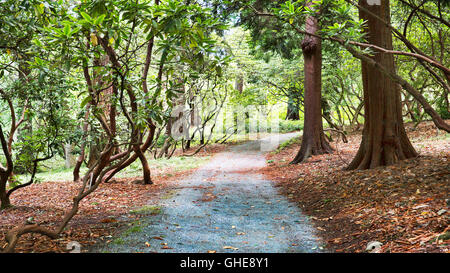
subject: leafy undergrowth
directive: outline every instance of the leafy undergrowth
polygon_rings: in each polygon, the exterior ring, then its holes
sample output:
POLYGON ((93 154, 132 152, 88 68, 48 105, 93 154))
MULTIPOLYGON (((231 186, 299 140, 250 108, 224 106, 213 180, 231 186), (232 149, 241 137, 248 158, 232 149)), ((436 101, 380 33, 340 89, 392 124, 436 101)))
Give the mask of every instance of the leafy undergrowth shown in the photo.
MULTIPOLYGON (((146 213, 140 211, 151 203, 157 204, 159 199, 162 198, 176 186, 176 181, 182 177, 189 175, 195 168, 196 164, 190 170, 184 169, 180 171, 175 168, 166 168, 153 174, 152 179, 155 185, 144 185, 134 182, 139 181, 140 177, 117 178, 108 183, 101 184, 97 190, 88 196, 81 202, 79 211, 69 224, 66 229, 56 241, 38 234, 27 234, 22 236, 16 248, 16 252, 67 252, 66 247, 71 242, 78 242, 81 246, 81 252, 86 251, 101 238, 108 238, 132 222, 137 221, 146 213)), ((31 185, 16 192, 12 195, 11 202, 15 206, 0 212, 0 247, 6 246, 5 235, 11 228, 23 224, 27 219, 33 222, 54 230, 63 217, 65 212, 72 207, 72 199, 76 194, 81 184, 69 181, 63 182, 58 182, 48 182, 31 185)), ((202 150, 196 157, 208 157, 224 149, 218 146, 210 149, 202 150)))
POLYGON ((407 126, 408 134, 420 157, 400 162, 396 165, 361 171, 343 171, 358 150, 361 138, 360 132, 350 135, 348 143, 336 142, 331 143, 337 150, 332 154, 311 157, 306 163, 295 165, 287 165, 293 159, 299 148, 298 142, 286 147, 277 153, 267 154, 269 164, 263 171, 272 181, 280 181, 277 185, 282 193, 292 201, 297 203, 304 213, 310 216, 330 251, 341 252, 364 252, 368 243, 375 240, 384 244, 378 252, 449 252, 450 232, 449 223, 450 199, 450 135, 443 132, 438 132, 432 124, 428 122, 419 125, 415 131, 411 126, 407 126))

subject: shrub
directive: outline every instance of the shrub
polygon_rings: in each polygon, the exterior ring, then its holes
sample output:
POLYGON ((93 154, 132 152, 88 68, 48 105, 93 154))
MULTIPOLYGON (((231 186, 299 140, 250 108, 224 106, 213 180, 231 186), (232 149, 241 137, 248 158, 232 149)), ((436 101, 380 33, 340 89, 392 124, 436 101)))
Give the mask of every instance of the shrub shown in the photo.
POLYGON ((303 130, 303 120, 282 120, 280 123, 280 133, 286 133, 296 131, 303 130))

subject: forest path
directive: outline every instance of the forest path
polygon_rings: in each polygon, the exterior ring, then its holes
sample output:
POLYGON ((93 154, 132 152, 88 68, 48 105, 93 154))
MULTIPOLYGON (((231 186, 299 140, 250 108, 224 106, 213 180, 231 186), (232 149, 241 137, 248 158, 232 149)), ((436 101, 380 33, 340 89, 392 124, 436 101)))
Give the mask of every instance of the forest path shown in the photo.
POLYGON ((296 205, 278 193, 272 181, 267 180, 257 171, 266 165, 264 151, 276 149, 278 145, 300 133, 290 133, 247 142, 233 147, 215 156, 206 164, 178 183, 179 187, 172 195, 158 203, 162 210, 159 214, 146 217, 135 232, 124 232, 119 239, 94 250, 100 252, 125 252, 204 253, 210 251, 232 253, 236 252, 255 253, 320 252, 317 238, 314 234, 314 230, 307 217, 303 215, 296 205))

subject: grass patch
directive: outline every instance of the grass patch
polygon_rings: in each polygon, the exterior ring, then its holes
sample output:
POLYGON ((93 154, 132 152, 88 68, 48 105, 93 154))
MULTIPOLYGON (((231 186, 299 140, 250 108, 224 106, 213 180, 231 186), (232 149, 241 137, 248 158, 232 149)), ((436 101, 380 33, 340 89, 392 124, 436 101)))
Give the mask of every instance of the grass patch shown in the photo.
MULTIPOLYGON (((182 157, 173 157, 169 159, 164 158, 149 160, 149 163, 152 173, 157 174, 173 175, 173 173, 194 169, 199 167, 208 161, 210 157, 209 156, 203 157, 182 157)), ((126 178, 131 177, 142 176, 142 167, 140 161, 136 161, 125 169, 116 175, 117 178, 126 178)), ((147 159, 152 158, 148 154, 147 159)))
MULTIPOLYGON (((159 174, 172 175, 174 173, 197 168, 205 163, 209 160, 210 156, 202 157, 173 157, 169 159, 164 158, 151 160, 152 156, 147 155, 147 159, 149 159, 149 163, 152 173, 157 175, 159 174)), ((58 181, 56 182, 73 181, 73 168, 64 168, 64 159, 58 158, 44 163, 41 169, 42 171, 36 174, 35 182, 58 181)), ((121 178, 128 178, 142 176, 142 168, 141 164, 138 160, 120 172, 114 177, 121 178)), ((31 177, 27 173, 22 175, 17 175, 16 179, 22 183, 27 183, 31 177)), ((81 177, 87 171, 87 167, 82 167, 80 170, 81 177)))
MULTIPOLYGON (((110 242, 111 244, 120 245, 125 245, 127 242, 127 237, 133 234, 142 232, 143 230, 143 222, 138 220, 138 221, 129 222, 128 225, 130 226, 129 228, 124 230, 125 231, 121 231, 117 238, 116 238, 110 242)), ((149 207, 144 207, 141 209, 134 211, 129 212, 131 213, 143 213, 148 211, 152 212, 156 210, 156 207, 151 207, 151 209, 149 205, 149 207)))
POLYGON ((282 120, 280 121, 280 125, 279 132, 282 133, 286 133, 303 130, 304 121, 302 120, 282 120))
POLYGON ((160 197, 160 199, 164 200, 171 199, 177 192, 177 190, 171 190, 167 192, 164 196, 160 197))
MULTIPOLYGON (((36 182, 40 182, 55 181, 59 182, 68 181, 72 181, 73 179, 73 169, 71 168, 59 167, 59 168, 51 170, 51 169, 36 174, 35 181, 36 182)), ((23 174, 21 175, 16 175, 16 179, 22 183, 28 182, 30 178, 30 174, 23 174)), ((88 169, 84 167, 80 169, 80 174, 83 175, 87 170, 88 169)))
POLYGON ((119 237, 119 238, 114 239, 111 243, 117 245, 121 245, 125 244, 125 240, 124 239, 119 237))
POLYGON ((126 237, 127 236, 132 235, 130 234, 141 232, 143 228, 139 225, 135 225, 131 227, 124 232, 123 232, 122 236, 126 237))
POLYGON ((280 152, 286 148, 294 144, 300 144, 301 140, 299 137, 294 137, 280 144, 278 148, 274 151, 273 150, 272 154, 276 154, 280 152))
POLYGON ((434 136, 422 136, 419 138, 417 139, 420 141, 431 141, 446 140, 450 140, 450 133, 445 132, 434 136))
POLYGON ((161 213, 161 207, 159 206, 145 206, 143 207, 135 210, 131 210, 130 213, 135 214, 145 214, 156 215, 161 213))

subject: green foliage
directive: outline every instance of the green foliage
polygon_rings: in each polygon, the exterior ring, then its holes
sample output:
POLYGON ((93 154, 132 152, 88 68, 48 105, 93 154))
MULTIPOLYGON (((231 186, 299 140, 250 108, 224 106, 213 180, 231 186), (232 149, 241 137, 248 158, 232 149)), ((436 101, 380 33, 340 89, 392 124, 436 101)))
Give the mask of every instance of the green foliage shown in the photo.
POLYGON ((16 139, 13 135, 12 156, 15 173, 33 172, 34 164, 48 159, 61 151, 60 144, 69 137, 74 121, 68 113, 70 109, 70 99, 76 84, 59 68, 51 65, 46 57, 50 55, 53 49, 44 47, 33 37, 38 37, 40 32, 49 22, 49 17, 45 10, 54 8, 57 3, 37 1, 2 1, 0 8, 2 15, 0 22, 1 27, 0 34, 0 71, 1 107, 11 115, 1 117, 2 126, 7 127, 15 125, 19 127, 12 133, 19 134, 16 139))
POLYGON ((147 214, 153 215, 160 214, 161 212, 161 206, 146 206, 130 211, 130 213, 136 214, 140 214, 149 215, 147 214))
MULTIPOLYGON (((291 139, 284 142, 280 144, 280 146, 276 149, 278 150, 273 151, 272 154, 276 154, 280 152, 286 148, 291 146, 295 144, 296 145, 300 145, 301 143, 301 138, 297 137, 293 138, 291 138, 291 139)), ((272 159, 272 162, 269 162, 270 160, 266 163, 272 163, 273 161, 272 159)))
POLYGON ((450 119, 450 112, 444 96, 441 96, 437 101, 437 111, 442 118, 445 119, 450 119))
MULTIPOLYGON (((187 106, 193 97, 201 101, 196 106, 202 119, 213 117, 203 131, 207 133, 216 117, 221 114, 222 104, 232 107, 258 106, 267 119, 285 118, 285 111, 280 114, 273 106, 279 103, 301 110, 304 96, 302 42, 305 36, 297 31, 304 29, 305 18, 315 16, 320 21, 323 51, 322 93, 324 114, 341 127, 362 120, 356 111, 363 101, 360 61, 355 59, 338 44, 326 39, 333 38, 361 42, 365 41, 362 29, 365 22, 358 18, 358 9, 344 0, 316 0, 311 8, 305 7, 306 1, 278 1, 262 0, 240 1, 197 1, 163 0, 157 6, 154 1, 95 0, 77 1, 24 1, 2 0, 0 4, 0 85, 1 92, 0 121, 3 128, 7 128, 24 113, 24 121, 16 132, 13 145, 15 172, 24 173, 30 170, 36 160, 56 155, 63 157, 63 143, 75 143, 74 154, 80 154, 83 135, 81 122, 90 104, 88 142, 106 143, 105 132, 100 122, 101 118, 108 120, 102 97, 108 87, 113 85, 117 88, 108 102, 118 113, 116 117, 117 130, 114 140, 121 149, 131 143, 133 128, 143 134, 147 132, 151 122, 160 129, 171 117, 171 113, 181 97, 187 106), (146 83, 148 90, 144 90, 142 73, 150 40, 154 42, 146 83), (100 62, 112 49, 116 55, 116 62, 100 62), (83 68, 87 68, 93 84, 87 85, 83 68), (218 106, 211 114, 206 108, 212 105, 218 106), (10 104, 16 112, 11 117, 10 104), (240 25, 230 29, 231 24, 240 25), (242 89, 236 88, 242 82, 242 89)), ((422 8, 436 17, 426 16, 401 2, 391 1, 392 25, 425 54, 449 67, 450 63, 445 25, 436 18, 443 20, 450 14, 448 5, 441 5, 436 1, 423 2, 422 8)), ((398 72, 426 97, 443 118, 450 118, 445 99, 446 91, 442 87, 446 80, 438 71, 431 75, 429 69, 408 56, 396 56, 398 72)), ((280 132, 303 130, 303 121, 284 121, 280 122, 280 132)), ((404 43, 395 37, 394 46, 395 50, 411 51, 404 43)), ((423 116, 423 109, 413 104, 412 115, 417 118, 423 116)), ((224 128, 216 128, 212 139, 220 139, 224 128)), ((156 141, 155 147, 160 148, 166 137, 163 133, 156 141)), ((137 164, 132 166, 136 174, 140 171, 137 164)), ((418 6, 420 1, 408 1, 418 6)), ((249 131, 249 116, 245 129, 249 131)), ((412 100, 409 95, 404 95, 404 99, 412 100)))
POLYGON ((281 120, 280 123, 280 133, 286 133, 290 132, 303 130, 303 120, 281 120))

